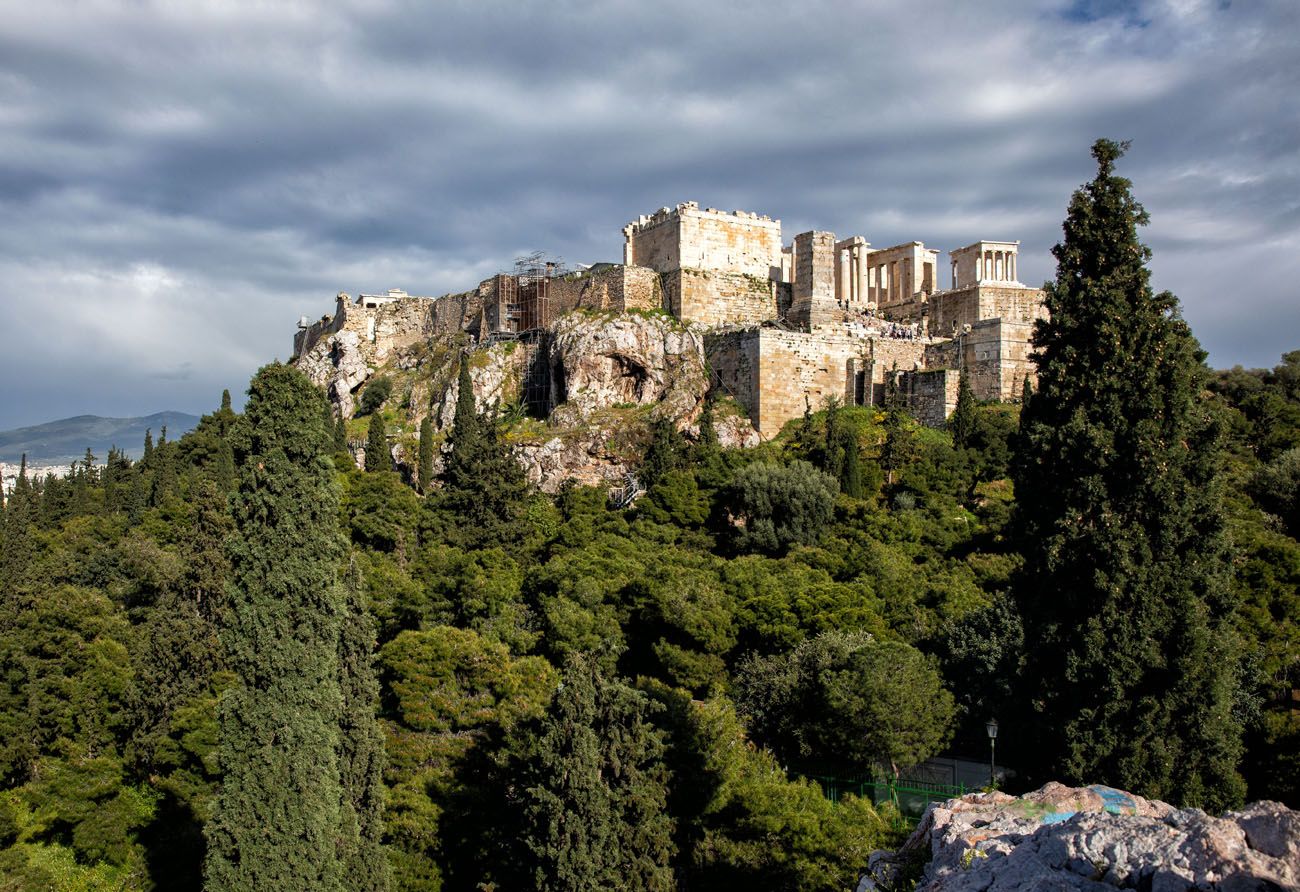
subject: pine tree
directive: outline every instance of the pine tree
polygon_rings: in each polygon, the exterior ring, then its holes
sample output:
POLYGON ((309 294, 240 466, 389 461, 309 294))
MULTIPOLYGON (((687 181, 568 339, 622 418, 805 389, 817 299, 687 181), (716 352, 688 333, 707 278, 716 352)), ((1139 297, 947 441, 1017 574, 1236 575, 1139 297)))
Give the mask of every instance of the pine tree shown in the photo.
POLYGON ((339 764, 342 799, 339 833, 342 887, 349 892, 384 892, 389 886, 388 862, 383 849, 383 799, 384 739, 376 720, 375 706, 379 698, 379 687, 374 667, 376 636, 375 622, 366 606, 364 584, 354 563, 350 570, 345 588, 345 613, 339 641, 340 686, 342 698, 339 744, 339 764))
POLYGON ((665 814, 667 771, 663 764, 664 736, 648 721, 649 705, 646 695, 618 681, 606 678, 596 657, 576 653, 566 661, 560 688, 532 744, 533 752, 521 770, 525 842, 533 867, 532 888, 542 890, 671 889, 672 822, 665 814))
POLYGON ((375 412, 371 417, 368 428, 365 458, 365 471, 370 472, 389 471, 393 465, 387 441, 384 418, 381 412, 375 412))
POLYGON ((976 427, 976 401, 970 384, 968 371, 964 367, 959 374, 958 397, 954 411, 947 421, 947 426, 953 438, 954 445, 960 448, 969 446, 976 427))
POLYGON ((205 888, 217 892, 254 889, 299 890, 341 890, 343 880, 338 848, 342 794, 338 761, 341 699, 339 658, 340 630, 345 608, 336 570, 345 548, 338 526, 339 504, 321 408, 322 393, 297 370, 278 363, 264 367, 253 379, 245 412, 233 435, 241 482, 232 502, 236 531, 229 547, 231 574, 219 630, 228 666, 237 679, 220 706, 220 761, 225 773, 214 816, 206 827, 209 849, 205 867, 205 888))
POLYGON ((419 441, 418 478, 418 491, 425 495, 431 490, 434 476, 435 451, 434 447, 432 418, 427 414, 420 424, 419 441))
POLYGON ((1028 751, 1045 760, 1039 769, 1070 782, 1104 782, 1148 796, 1216 810, 1240 801, 1241 729, 1232 716, 1237 659, 1231 621, 1223 515, 1220 502, 1221 435, 1210 403, 1201 397, 1205 376, 1202 354, 1170 293, 1153 294, 1146 265, 1151 253, 1136 237, 1148 216, 1131 195, 1129 182, 1112 171, 1125 146, 1101 139, 1093 147, 1099 174, 1074 194, 1055 255, 1059 272, 1045 294, 1051 318, 1037 323, 1035 340, 1039 388, 1022 411, 1020 448, 1014 472, 1025 569, 1019 587, 1035 713, 1028 751))

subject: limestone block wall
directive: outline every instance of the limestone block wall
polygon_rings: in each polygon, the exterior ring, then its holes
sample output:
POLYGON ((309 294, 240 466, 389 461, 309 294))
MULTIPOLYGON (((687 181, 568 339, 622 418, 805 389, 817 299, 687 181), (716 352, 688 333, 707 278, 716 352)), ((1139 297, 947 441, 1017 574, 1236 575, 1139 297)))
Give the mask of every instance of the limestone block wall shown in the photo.
POLYGON ((731 397, 741 404, 756 424, 759 415, 760 386, 759 374, 761 329, 757 327, 710 333, 705 335, 706 362, 710 371, 711 385, 722 395, 731 397))
POLYGON ((356 332, 361 351, 371 363, 382 363, 394 351, 426 339, 435 332, 435 308, 441 298, 405 296, 401 299, 371 307, 353 303, 345 293, 337 297, 336 313, 331 317, 325 317, 309 328, 299 330, 294 337, 294 356, 303 356, 321 340, 342 331, 356 332))
POLYGON ((793 243, 795 271, 792 293, 792 304, 788 319, 791 323, 809 327, 835 321, 839 316, 835 295, 835 238, 833 233, 813 231, 796 235, 793 243))
POLYGON ((688 202, 671 209, 663 209, 649 217, 642 217, 625 227, 624 263, 628 266, 645 266, 661 273, 668 273, 680 268, 739 273, 766 279, 781 265, 781 221, 742 211, 726 212, 711 208, 701 209, 695 202, 688 202))
POLYGON ((865 340, 862 353, 861 368, 863 380, 858 388, 863 404, 878 405, 883 404, 888 376, 894 372, 912 371, 926 366, 926 351, 930 342, 924 339, 908 340, 883 337, 872 337, 865 340))
POLYGON ((681 321, 702 323, 706 325, 749 324, 777 318, 778 313, 776 284, 770 280, 745 274, 691 269, 680 269, 661 276, 664 292, 663 302, 668 311, 681 321))
POLYGON ((1032 361, 1032 323, 992 319, 981 321, 972 326, 970 331, 950 340, 930 345, 925 352, 925 367, 933 368, 967 369, 975 396, 982 400, 1013 401, 1019 399, 1025 376, 1036 382, 1036 368, 1032 361))
POLYGON ((900 373, 899 390, 904 394, 910 411, 920 423, 930 427, 941 428, 955 409, 959 390, 960 372, 954 369, 933 369, 900 373))

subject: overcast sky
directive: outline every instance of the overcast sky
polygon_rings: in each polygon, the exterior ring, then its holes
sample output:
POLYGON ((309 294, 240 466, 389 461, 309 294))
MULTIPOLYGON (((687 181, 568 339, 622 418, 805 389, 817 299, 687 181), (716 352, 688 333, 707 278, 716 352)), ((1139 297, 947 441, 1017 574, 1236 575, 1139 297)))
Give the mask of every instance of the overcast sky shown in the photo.
POLYGON ((780 217, 786 238, 812 228, 862 235, 878 247, 916 239, 944 251, 981 239, 1021 239, 1020 279, 1035 285, 1054 275, 1051 254, 1071 191, 1093 174, 1088 147, 1100 135, 1134 142, 1120 167, 1149 211, 1155 287, 1173 289, 1214 365, 1271 366, 1300 339, 1300 1, 1248 2, 920 2, 916 0, 737 2, 682 0, 574 2, 79 2, 0 0, 0 277, 4 323, 0 362, 0 430, 75 414, 136 415, 162 410, 209 411, 227 386, 238 400, 257 366, 289 355, 296 319, 332 311, 334 293, 402 288, 423 295, 466 289, 536 248, 582 263, 621 260, 621 227, 639 214, 686 200, 780 217))

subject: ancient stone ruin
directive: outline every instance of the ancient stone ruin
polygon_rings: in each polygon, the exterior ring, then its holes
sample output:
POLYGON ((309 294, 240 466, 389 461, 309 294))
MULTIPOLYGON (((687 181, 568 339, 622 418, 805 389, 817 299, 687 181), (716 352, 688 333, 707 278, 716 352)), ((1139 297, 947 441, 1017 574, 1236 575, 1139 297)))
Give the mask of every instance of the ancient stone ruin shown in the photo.
MULTIPOLYGON (((950 252, 949 287, 941 287, 939 252, 917 241, 875 250, 861 235, 838 239, 832 232, 801 232, 784 245, 780 221, 744 211, 726 212, 688 202, 637 219, 624 228, 623 262, 570 270, 538 253, 466 292, 430 298, 393 290, 383 294, 339 295, 334 313, 310 324, 304 318, 294 339, 294 355, 311 376, 327 386, 340 412, 351 414, 354 395, 371 370, 406 349, 442 336, 462 336, 481 348, 509 341, 523 344, 510 380, 518 398, 543 415, 577 395, 564 379, 574 363, 602 379, 586 391, 584 401, 645 402, 661 397, 663 370, 683 363, 660 358, 657 370, 630 352, 615 349, 593 366, 554 346, 582 339, 581 333, 555 327, 576 310, 634 320, 665 313, 693 335, 671 342, 700 355, 708 370, 704 386, 739 403, 759 437, 774 437, 785 423, 834 397, 849 405, 880 405, 891 379, 920 422, 939 427, 955 407, 960 372, 965 370, 978 399, 1015 400, 1034 371, 1030 358, 1032 323, 1045 314, 1041 292, 1016 281, 1018 241, 979 241, 950 252)), ((694 411, 677 388, 676 397, 685 425, 694 411)), ((604 332, 606 341, 637 341, 632 332, 604 332)))

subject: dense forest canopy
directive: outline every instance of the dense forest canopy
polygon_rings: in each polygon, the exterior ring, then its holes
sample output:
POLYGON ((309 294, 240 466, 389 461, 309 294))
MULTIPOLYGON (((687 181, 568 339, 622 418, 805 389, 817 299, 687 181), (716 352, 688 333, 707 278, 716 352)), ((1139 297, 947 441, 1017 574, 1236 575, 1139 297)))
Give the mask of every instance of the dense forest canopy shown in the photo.
MULTIPOLYGON (((286 889, 673 888, 846 889, 872 849, 893 844, 908 824, 891 806, 848 795, 832 802, 810 776, 899 773, 938 753, 986 756, 985 719, 1000 719, 999 755, 1020 785, 1075 778, 1216 809, 1263 797, 1300 805, 1300 351, 1268 370, 1209 371, 1171 296, 1150 291, 1137 230, 1145 216, 1113 169, 1120 147, 1098 143, 1099 174, 1072 202, 1042 332, 1039 388, 1025 404, 975 404, 966 386, 947 431, 919 427, 901 407, 822 406, 755 449, 720 450, 705 411, 694 439, 660 423, 643 430, 642 498, 618 509, 603 491, 571 486, 553 498, 528 489, 502 433, 512 421, 459 404, 437 475, 427 432, 415 480, 405 481, 371 450, 358 470, 325 399, 289 366, 259 371, 242 415, 223 404, 181 439, 149 438, 142 460, 87 454, 67 478, 19 479, 0 519, 0 890, 282 887, 286 889)), ((366 391, 362 412, 379 428, 387 393, 366 391)))

